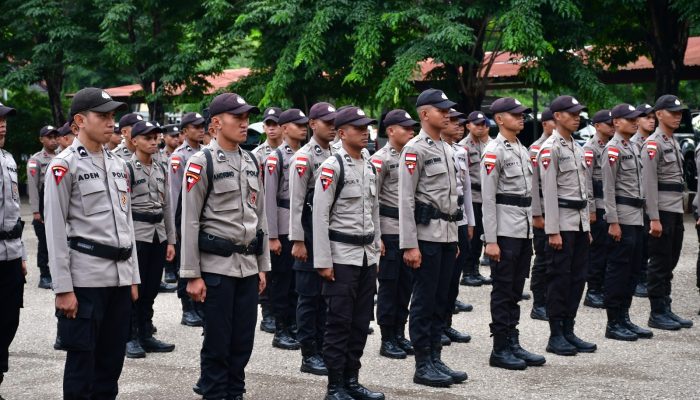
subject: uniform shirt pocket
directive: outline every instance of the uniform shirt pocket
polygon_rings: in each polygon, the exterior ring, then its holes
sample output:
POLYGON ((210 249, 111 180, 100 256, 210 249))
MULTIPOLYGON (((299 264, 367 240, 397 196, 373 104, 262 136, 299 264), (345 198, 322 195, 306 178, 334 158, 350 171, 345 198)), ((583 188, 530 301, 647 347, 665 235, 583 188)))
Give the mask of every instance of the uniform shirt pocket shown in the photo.
POLYGON ((434 163, 427 165, 425 165, 424 169, 426 176, 430 178, 426 180, 425 184, 426 186, 426 190, 429 191, 443 190, 449 183, 442 179, 447 172, 447 166, 443 163, 434 163))
POLYGON ((116 179, 115 182, 117 189, 119 193, 119 201, 122 211, 128 211, 128 207, 129 205, 127 200, 128 196, 129 198, 127 185, 126 180, 122 179, 116 179))
POLYGON ((362 212, 361 206, 363 202, 359 199, 362 195, 362 186, 355 184, 351 185, 345 185, 341 191, 336 202, 338 203, 342 202, 339 208, 337 203, 334 212, 338 214, 353 214, 362 212))
POLYGON ((620 168, 624 170, 631 170, 636 168, 636 164, 634 160, 632 159, 628 159, 630 160, 623 160, 620 164, 620 168))
POLYGON ((257 197, 259 194, 259 186, 257 177, 248 177, 247 180, 248 189, 248 193, 247 202, 250 207, 257 210, 257 197))
POLYGON ((559 169, 561 172, 565 172, 572 171, 576 170, 576 165, 574 161, 570 160, 571 161, 561 162, 559 164, 559 169))
POLYGON ((675 152, 671 151, 672 152, 664 153, 663 158, 666 163, 675 163, 677 159, 676 156, 675 152))
POLYGON ((240 186, 237 179, 224 179, 214 182, 214 187, 212 191, 217 195, 218 201, 210 205, 213 212, 221 212, 235 210, 239 209, 239 204, 238 199, 240 199, 240 186))
POLYGON ((101 180, 94 179, 92 180, 86 180, 78 183, 81 196, 81 200, 83 205, 84 213, 87 216, 96 214, 107 211, 111 209, 111 203, 106 198, 105 191, 106 193, 106 188, 104 184, 101 180))

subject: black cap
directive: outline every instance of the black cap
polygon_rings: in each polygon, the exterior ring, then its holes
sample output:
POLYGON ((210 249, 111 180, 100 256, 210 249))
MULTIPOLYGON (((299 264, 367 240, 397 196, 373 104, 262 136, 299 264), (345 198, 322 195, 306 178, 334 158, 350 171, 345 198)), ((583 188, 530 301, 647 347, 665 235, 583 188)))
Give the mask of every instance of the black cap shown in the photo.
POLYGON ((468 122, 466 118, 459 118, 458 121, 458 125, 463 126, 461 125, 466 125, 467 123, 468 122))
POLYGON ((281 108, 277 107, 268 107, 264 112, 263 122, 270 120, 275 121, 273 122, 278 123, 279 118, 283 111, 281 108))
POLYGON ((412 119, 409 113, 402 109, 395 109, 388 112, 381 123, 386 127, 394 125, 399 125, 404 127, 415 126, 419 124, 418 122, 412 119))
POLYGON ((547 121, 554 120, 553 113, 550 109, 551 108, 545 108, 541 115, 541 122, 545 122, 547 121))
POLYGON ((465 116, 465 114, 456 110, 453 108, 451 108, 448 114, 448 118, 461 118, 465 116))
POLYGON ((69 122, 71 121, 67 122, 57 130, 58 137, 59 136, 65 136, 73 133, 71 127, 71 123, 69 122))
POLYGON ((168 124, 163 127, 163 133, 173 136, 178 136, 180 133, 180 129, 178 125, 176 124, 168 124))
POLYGON ((607 123, 611 122, 613 117, 612 116, 611 111, 607 109, 604 109, 597 111, 593 116, 591 120, 592 124, 603 123, 607 123))
POLYGON ((11 116, 12 116, 16 114, 16 110, 14 108, 8 107, 0 103, 0 117, 11 116))
POLYGON ((510 97, 504 97, 496 100, 492 103, 490 107, 490 111, 495 114, 504 112, 514 114, 519 114, 527 112, 531 112, 531 109, 524 106, 517 99, 510 97))
POLYGON ((148 121, 139 121, 138 123, 134 124, 132 128, 131 137, 133 138, 139 135, 145 135, 151 133, 163 133, 163 130, 157 123, 148 121))
POLYGON ((308 123, 309 119, 300 109, 292 108, 286 110, 281 113, 277 122, 281 125, 288 123, 293 123, 301 125, 308 123))
POLYGON ((612 119, 619 118, 636 118, 642 115, 642 112, 636 110, 634 106, 624 103, 616 105, 612 110, 610 114, 612 119))
POLYGON ((472 111, 468 116, 466 120, 466 122, 470 122, 477 125, 482 123, 486 121, 486 116, 480 111, 472 111))
POLYGON ((129 113, 121 117, 118 123, 120 128, 124 128, 135 125, 137 123, 144 120, 142 116, 140 114, 134 113, 129 113))
POLYGON ((655 111, 661 110, 676 111, 680 111, 686 108, 681 102, 676 95, 666 94, 668 95, 663 95, 657 99, 654 108, 655 111))
POLYGON ((436 89, 427 89, 420 94, 417 99, 416 103, 416 107, 418 107, 426 105, 430 105, 439 109, 449 109, 455 106, 457 103, 450 101, 443 91, 436 89))
POLYGON ((54 127, 51 125, 46 125, 40 129, 39 136, 41 137, 46 136, 51 134, 58 135, 58 129, 54 127))
POLYGON ((332 121, 337 117, 336 108, 332 104, 325 102, 320 102, 313 105, 309 111, 309 119, 320 119, 327 122, 332 121))
POLYGON ((348 106, 343 108, 338 111, 334 122, 335 127, 338 128, 345 125, 360 126, 366 126, 371 124, 375 124, 378 122, 374 119, 371 119, 367 117, 363 110, 357 107, 353 106, 348 106))
POLYGON ((215 97, 209 105, 209 113, 211 117, 224 113, 239 115, 248 112, 258 114, 260 109, 247 103, 244 98, 234 93, 224 93, 215 97))
POLYGON ((182 129, 188 125, 199 126, 204 125, 205 121, 204 117, 200 114, 195 112, 189 112, 184 114, 181 120, 180 127, 182 129))
POLYGON ((647 116, 654 113, 654 107, 646 103, 644 103, 639 105, 636 109, 638 111, 642 113, 640 116, 647 116))
POLYGON ((116 122, 114 126, 113 132, 116 134, 119 134, 120 132, 120 126, 119 122, 116 122))
POLYGON ((578 102, 579 101, 572 96, 564 95, 556 98, 552 101, 549 107, 552 113, 559 112, 569 112, 574 113, 579 112, 586 109, 586 107, 578 102))
POLYGON ((99 112, 109 112, 121 109, 125 109, 128 107, 125 103, 114 101, 108 93, 100 88, 89 87, 80 90, 73 97, 70 109, 71 118, 80 112, 88 111, 99 112))

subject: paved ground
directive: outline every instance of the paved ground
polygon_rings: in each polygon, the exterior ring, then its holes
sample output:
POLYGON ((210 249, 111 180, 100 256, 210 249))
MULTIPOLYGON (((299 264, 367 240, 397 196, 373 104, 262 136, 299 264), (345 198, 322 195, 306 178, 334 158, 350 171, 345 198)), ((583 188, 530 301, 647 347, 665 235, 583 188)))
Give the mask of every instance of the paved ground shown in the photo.
MULTIPOLYGON (((412 384, 413 360, 391 360, 378 356, 379 334, 369 336, 360 380, 372 388, 384 391, 389 399, 499 399, 514 398, 591 399, 652 398, 685 399, 700 398, 700 332, 698 312, 700 301, 695 283, 696 237, 691 219, 687 219, 684 249, 674 280, 674 310, 681 315, 693 318, 697 327, 675 333, 656 330, 654 339, 628 343, 604 339, 605 311, 582 307, 579 314, 577 330, 581 337, 598 343, 598 352, 574 357, 560 357, 547 354, 546 366, 518 372, 500 370, 487 366, 491 343, 488 331, 489 314, 488 309, 489 287, 475 288, 461 287, 460 298, 475 305, 475 311, 454 316, 455 325, 473 335, 472 343, 452 345, 444 351, 444 359, 453 367, 466 370, 469 374, 468 382, 448 389, 432 389, 412 384)), ((10 372, 6 374, 0 393, 7 399, 60 399, 64 353, 52 350, 56 326, 53 314, 53 293, 37 288, 38 272, 35 265, 36 240, 29 224, 24 236, 30 253, 30 267, 19 331, 10 349, 10 372)), ((173 353, 152 355, 140 360, 126 360, 120 383, 120 399, 197 399, 190 388, 199 375, 199 350, 201 343, 201 329, 181 326, 179 302, 174 294, 161 294, 156 301, 155 320, 159 338, 176 343, 177 347, 173 353)), ((300 353, 271 348, 272 335, 257 331, 253 356, 247 370, 248 399, 322 399, 326 379, 299 373, 300 353)), ((523 345, 530 349, 544 354, 548 333, 547 323, 529 319, 530 301, 522 303, 524 317, 520 328, 523 345)), ((647 300, 634 298, 632 319, 644 325, 650 309, 647 300)))

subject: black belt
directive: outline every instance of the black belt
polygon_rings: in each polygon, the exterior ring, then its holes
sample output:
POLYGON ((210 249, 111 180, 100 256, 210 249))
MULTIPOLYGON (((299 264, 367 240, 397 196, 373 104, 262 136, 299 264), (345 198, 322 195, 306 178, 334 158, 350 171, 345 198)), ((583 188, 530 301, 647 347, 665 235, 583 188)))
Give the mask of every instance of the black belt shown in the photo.
POLYGON ((498 204, 514 206, 521 207, 530 207, 532 199, 531 197, 527 197, 515 195, 501 194, 496 194, 496 203, 498 204))
POLYGON ((430 220, 437 219, 441 219, 450 222, 457 222, 463 220, 463 213, 461 209, 456 210, 454 214, 445 213, 436 208, 431 205, 416 201, 415 206, 415 219, 416 223, 426 225, 430 223, 430 220))
POLYGON ((672 183, 658 182, 658 190, 661 191, 676 192, 680 192, 682 193, 684 189, 684 184, 680 183, 672 183))
POLYGON ((163 214, 161 213, 156 214, 135 212, 132 211, 132 217, 133 221, 144 222, 152 224, 160 223, 163 219, 163 214))
POLYGON ((580 210, 586 207, 587 205, 587 201, 585 200, 574 200, 558 198, 558 206, 561 208, 575 209, 580 210))
POLYGON ((645 199, 628 197, 624 196, 615 196, 616 203, 619 204, 626 205, 634 207, 639 208, 643 207, 645 204, 645 199))
POLYGON ((256 238, 252 240, 249 244, 245 245, 236 244, 230 240, 200 231, 198 237, 198 247, 201 252, 208 253, 224 257, 230 257, 233 253, 237 253, 245 255, 260 255, 262 251, 261 241, 263 236, 262 231, 258 231, 256 238))
POLYGON ((388 217, 389 218, 398 219, 399 217, 399 209, 396 207, 392 207, 380 204, 379 207, 379 212, 380 216, 388 217))
POLYGON ((481 191, 481 185, 476 183, 471 183, 471 188, 472 190, 481 191))
POLYGON ((354 245, 361 246, 368 245, 374 242, 375 238, 375 234, 371 233, 366 235, 355 235, 342 233, 334 230, 329 230, 329 239, 332 241, 344 243, 354 245))
POLYGON ((74 250, 89 255, 114 261, 127 261, 132 255, 133 251, 132 247, 124 248, 101 244, 81 237, 68 238, 69 247, 74 250))
POLYGON ((457 201, 458 205, 459 206, 461 207, 464 203, 464 196, 462 195, 458 195, 457 201))
POLYGON ((282 208, 289 209, 290 209, 290 200, 288 199, 277 199, 277 206, 282 208))
POLYGON ((15 225, 11 231, 0 231, 0 241, 12 240, 21 238, 24 224, 19 218, 15 225))
POLYGON ((603 192, 603 185, 602 181, 598 180, 593 180, 592 183, 593 189, 593 193, 595 198, 601 199, 604 197, 603 192))

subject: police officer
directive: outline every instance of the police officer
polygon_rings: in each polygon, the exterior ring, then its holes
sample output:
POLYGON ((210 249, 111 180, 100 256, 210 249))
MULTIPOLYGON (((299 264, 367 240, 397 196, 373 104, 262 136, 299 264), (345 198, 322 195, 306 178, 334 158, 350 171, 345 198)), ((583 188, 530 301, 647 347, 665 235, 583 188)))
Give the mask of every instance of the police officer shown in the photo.
POLYGON ((551 135, 555 128, 555 122, 551 110, 546 107, 541 114, 542 134, 536 141, 532 143, 529 149, 530 160, 533 166, 532 177, 532 205, 531 205, 533 233, 533 245, 535 255, 531 271, 530 282, 530 289, 533 295, 533 305, 530 315, 532 319, 547 321, 548 319, 546 311, 546 297, 547 283, 546 281, 547 267, 550 261, 545 254, 545 247, 547 240, 547 236, 544 230, 544 216, 542 206, 542 188, 541 184, 538 160, 538 156, 542 145, 551 135))
POLYGON ((40 271, 40 279, 38 284, 38 288, 51 289, 51 277, 48 265, 48 256, 46 242, 46 236, 44 222, 44 207, 43 200, 45 175, 49 162, 56 156, 55 152, 58 146, 56 139, 58 131, 52 125, 48 125, 41 128, 39 135, 42 146, 42 150, 32 155, 27 162, 27 188, 30 206, 33 216, 32 224, 38 241, 37 258, 37 265, 40 271))
POLYGON ((57 140, 59 145, 57 153, 60 153, 71 145, 75 137, 75 133, 73 130, 74 125, 72 121, 70 121, 65 123, 62 127, 58 129, 57 140))
MULTIPOLYGON (((176 124, 170 124, 163 126, 163 137, 164 147, 160 151, 160 160, 166 171, 166 180, 167 178, 167 171, 169 167, 169 159, 172 154, 180 144, 180 127, 176 124)), ((176 272, 177 270, 177 260, 174 258, 173 260, 165 262, 163 279, 165 283, 177 283, 177 278, 176 272)), ((169 191, 168 196, 171 195, 169 191)), ((175 202, 171 199, 173 203, 175 202)))
POLYGON ((115 123, 115 127, 114 128, 113 133, 105 147, 107 150, 112 151, 122 143, 122 138, 121 131, 119 127, 119 123, 115 123))
MULTIPOLYGON (((180 131, 184 133, 185 141, 174 151, 169 160, 168 178, 169 182, 170 194, 173 206, 171 209, 178 233, 178 241, 176 245, 176 265, 180 266, 180 259, 179 254, 182 243, 180 233, 181 196, 183 180, 185 176, 184 167, 191 156, 199 150, 204 133, 204 126, 205 120, 200 113, 190 112, 183 115, 180 125, 180 131)), ((203 322, 198 307, 186 293, 186 282, 182 281, 178 281, 177 295, 180 299, 183 313, 181 320, 181 324, 188 326, 203 326, 203 322)))
POLYGON ((679 259, 683 240, 683 193, 684 189, 683 160, 678 143, 674 139, 673 132, 679 127, 684 107, 675 95, 664 95, 657 99, 654 109, 659 124, 654 133, 650 135, 644 143, 641 151, 643 180, 646 196, 646 211, 650 220, 649 243, 649 260, 647 274, 648 294, 651 305, 651 311, 648 323, 650 327, 667 330, 675 330, 692 327, 693 322, 674 314, 671 307, 671 282, 674 269, 679 259))
POLYGON ((5 142, 7 130, 7 118, 16 114, 16 109, 0 104, 0 188, 2 195, 0 202, 0 288, 3 294, 3 300, 0 309, 0 385, 9 367, 8 363, 9 357, 8 349, 13 340, 19 325, 20 310, 23 306, 23 296, 26 272, 26 252, 21 239, 23 224, 20 218, 20 202, 17 173, 17 165, 12 155, 3 149, 5 142))
POLYGON ((416 104, 421 125, 421 132, 408 142, 401 153, 402 164, 399 168, 399 210, 400 248, 404 250, 403 258, 407 265, 413 269, 413 295, 410 307, 409 332, 415 350, 416 368, 413 380, 418 384, 443 387, 467 380, 467 373, 452 370, 441 359, 441 338, 446 320, 448 288, 457 253, 457 221, 464 217, 458 205, 452 148, 441 140, 439 133, 449 125, 448 111, 455 105, 441 90, 429 89, 420 93, 416 104))
POLYGON ((153 305, 159 290, 164 262, 173 260, 175 256, 176 231, 172 214, 169 209, 171 204, 167 183, 167 173, 165 167, 152 156, 158 152, 157 141, 162 129, 153 122, 140 121, 132 126, 131 137, 135 151, 127 165, 130 173, 130 188, 132 204, 132 213, 141 281, 139 288, 139 298, 135 304, 132 317, 132 338, 127 344, 127 358, 143 358, 146 352, 169 352, 174 350, 175 345, 163 342, 153 337, 153 305))
POLYGON ((603 199, 601 165, 606 160, 602 155, 604 147, 613 135, 614 131, 610 110, 602 109, 595 113, 592 120, 596 132, 584 145, 584 157, 587 168, 587 178, 591 180, 592 190, 588 197, 590 214, 591 234, 593 239, 590 245, 589 260, 587 280, 588 288, 584 301, 584 305, 595 308, 604 308, 603 291, 609 240, 607 223, 603 217, 605 213, 605 207, 603 199))
POLYGON ((132 144, 131 137, 131 132, 133 127, 138 121, 143 121, 143 117, 139 114, 135 113, 128 113, 121 117, 118 124, 123 141, 111 152, 121 158, 125 161, 129 161, 135 151, 134 145, 132 144))
POLYGON ((610 237, 605 275, 605 303, 608 319, 604 337, 617 340, 633 341, 639 338, 651 338, 653 333, 632 323, 629 316, 629 312, 635 287, 638 280, 644 233, 643 222, 644 190, 642 183, 641 162, 637 146, 630 141, 637 129, 637 119, 642 113, 629 104, 619 104, 612 109, 611 115, 613 119, 615 134, 606 147, 601 161, 606 220, 610 237))
POLYGON ((475 217, 475 231, 470 242, 470 252, 467 257, 466 263, 463 268, 464 270, 464 275, 460 283, 466 286, 479 286, 492 283, 491 278, 484 277, 479 271, 479 258, 483 247, 483 243, 481 238, 484 232, 482 220, 482 212, 480 170, 480 165, 484 150, 487 144, 492 140, 489 134, 489 126, 483 112, 479 111, 472 111, 467 118, 467 128, 470 134, 458 143, 465 147, 468 153, 469 172, 470 174, 473 208, 475 217))
POLYGON ((297 338, 301 346, 302 360, 300 371, 317 375, 327 375, 328 371, 323 360, 322 351, 326 317, 326 307, 321 292, 322 279, 314 269, 313 258, 313 245, 312 210, 315 181, 320 173, 320 166, 331 154, 330 142, 334 139, 336 133, 334 123, 336 109, 332 104, 325 102, 314 103, 309 112, 309 125, 313 134, 308 143, 294 154, 290 163, 291 169, 289 188, 290 192, 290 230, 289 237, 292 242, 292 255, 295 259, 293 268, 295 272, 295 287, 298 294, 296 317, 298 329, 297 338))
POLYGON ((266 214, 268 223, 272 267, 269 291, 275 317, 276 330, 272 343, 274 347, 290 350, 296 350, 300 348, 299 343, 294 339, 290 329, 295 320, 296 299, 293 268, 294 259, 291 253, 292 245, 288 238, 289 232, 290 194, 289 189, 290 169, 292 156, 300 147, 306 136, 307 126, 309 120, 301 110, 294 108, 290 108, 279 115, 278 123, 283 133, 284 141, 267 158, 264 171, 265 177, 266 214))
POLYGON ((375 167, 378 183, 378 194, 381 236, 383 251, 379 261, 377 302, 376 313, 381 332, 380 356, 402 360, 409 354, 413 354, 413 348, 404 336, 405 326, 408 316, 408 306, 411 295, 411 271, 403 260, 399 246, 398 193, 398 176, 400 164, 400 154, 403 148, 414 135, 414 127, 419 124, 405 110, 397 109, 388 112, 381 123, 388 138, 387 144, 372 155, 370 160, 375 167))
POLYGON ((486 247, 485 252, 491 261, 493 283, 490 304, 492 320, 490 327, 493 338, 493 348, 489 361, 490 366, 521 371, 528 366, 539 366, 545 364, 545 357, 527 351, 520 346, 518 326, 520 317, 520 309, 518 303, 521 299, 525 280, 529 274, 530 262, 532 256, 531 201, 532 166, 527 149, 518 141, 517 136, 524 127, 524 113, 532 112, 515 98, 505 97, 492 102, 490 109, 499 128, 499 134, 494 141, 488 144, 481 164, 482 200, 486 247))
POLYGON ((180 277, 187 280, 187 292, 194 300, 203 304, 205 328, 201 357, 201 377, 198 385, 205 399, 242 398, 245 388, 245 368, 252 352, 256 322, 258 294, 266 285, 265 271, 270 269, 261 175, 258 162, 252 154, 239 147, 245 141, 250 113, 259 112, 257 108, 247 104, 241 96, 233 93, 223 93, 214 98, 209 107, 212 125, 217 133, 217 140, 211 142, 209 146, 191 156, 186 165, 182 191, 182 254, 180 277))
POLYGON ((138 298, 137 286, 140 282, 128 184, 130 179, 125 162, 103 148, 113 130, 115 110, 127 107, 124 103, 116 102, 101 88, 84 88, 76 93, 71 103, 70 114, 78 129, 78 135, 71 145, 51 162, 48 169, 51 176, 45 183, 45 216, 50 268, 53 281, 59 335, 63 346, 67 351, 63 385, 64 399, 85 398, 116 398, 118 391, 118 381, 124 361, 125 347, 129 334, 131 303, 138 298))
POLYGON ((365 346, 373 308, 373 299, 376 289, 377 267, 380 250, 380 237, 379 212, 375 169, 362 151, 369 140, 368 125, 376 123, 373 119, 367 118, 362 110, 356 107, 348 107, 337 114, 334 122, 343 147, 321 165, 321 172, 315 184, 313 203, 313 225, 314 267, 324 279, 322 290, 328 308, 323 354, 328 373, 327 400, 366 399, 385 399, 384 394, 369 390, 358 382, 360 360, 365 346))
POLYGON ((575 319, 584 287, 590 241, 590 231, 588 207, 588 193, 592 190, 586 177, 586 166, 583 149, 572 138, 573 132, 578 129, 580 121, 580 112, 586 108, 571 96, 559 96, 550 105, 556 124, 556 130, 543 145, 539 154, 540 175, 542 184, 545 221, 545 233, 549 236, 545 253, 552 260, 548 271, 547 307, 550 329, 550 336, 546 351, 561 355, 574 355, 578 352, 594 352, 598 346, 581 340, 574 332, 575 319))
MULTIPOLYGON (((642 146, 644 142, 654 131, 656 127, 656 119, 653 106, 643 103, 638 106, 636 110, 642 113, 637 119, 638 130, 630 141, 636 146, 641 156, 642 146)), ((647 284, 648 246, 648 239, 649 235, 645 233, 643 236, 642 255, 640 262, 639 280, 635 289, 635 296, 640 297, 648 297, 647 284)), ((645 232, 649 232, 649 219, 646 211, 643 215, 645 232)))

